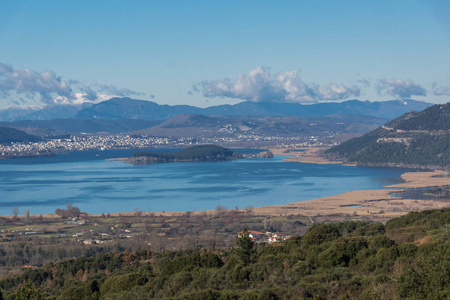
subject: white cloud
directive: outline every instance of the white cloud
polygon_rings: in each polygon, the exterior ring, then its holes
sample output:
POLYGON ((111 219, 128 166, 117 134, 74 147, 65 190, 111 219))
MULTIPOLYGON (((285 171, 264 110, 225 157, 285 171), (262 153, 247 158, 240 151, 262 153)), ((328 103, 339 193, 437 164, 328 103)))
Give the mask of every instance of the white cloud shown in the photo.
POLYGON ((415 83, 411 80, 403 80, 393 79, 389 80, 385 79, 379 79, 375 87, 379 95, 390 95, 402 99, 410 98, 413 96, 426 96, 427 94, 426 90, 420 85, 415 83))
POLYGON ((71 97, 71 98, 66 97, 62 96, 59 96, 53 99, 53 103, 56 104, 62 104, 77 105, 85 103, 97 103, 108 100, 114 97, 114 96, 107 95, 103 94, 96 94, 96 98, 94 99, 90 99, 88 94, 84 93, 73 93, 71 97))
POLYGON ((237 79, 233 81, 229 79, 217 80, 206 80, 194 85, 193 91, 202 93, 203 96, 211 98, 218 97, 225 97, 241 99, 256 102, 289 102, 312 103, 321 100, 342 100, 361 95, 359 86, 348 87, 344 85, 332 84, 324 87, 314 83, 304 83, 298 76, 298 70, 281 72, 272 77, 269 70, 263 67, 257 67, 246 74, 242 73, 238 74, 237 79))
POLYGON ((15 69, 11 66, 0 63, 0 98, 9 98, 9 101, 17 105, 27 103, 27 99, 32 100, 37 97, 43 104, 80 104, 86 102, 95 103, 103 101, 116 96, 121 97, 135 95, 144 95, 144 93, 136 92, 129 89, 121 88, 120 89, 112 85, 106 85, 95 82, 88 84, 75 80, 70 80, 66 81, 62 79, 53 71, 37 72, 27 68, 19 69, 15 69))
MULTIPOLYGON (((145 95, 145 93, 133 91, 129 89, 125 88, 118 88, 113 85, 111 85, 101 84, 97 82, 93 82, 90 86, 97 88, 99 92, 101 92, 114 95, 119 97, 134 96, 141 96, 145 95)), ((153 96, 154 99, 154 95, 150 95, 153 96)))
POLYGON ((365 79, 360 79, 356 81, 358 82, 356 83, 359 83, 367 87, 369 87, 371 84, 369 80, 365 79))
POLYGON ((68 97, 72 94, 72 89, 67 84, 67 83, 57 76, 55 72, 49 71, 38 73, 26 68, 15 70, 10 66, 0 63, 0 90, 3 96, 7 96, 10 92, 14 92, 18 94, 25 94, 32 95, 39 94, 43 102, 48 103, 52 102, 52 94, 68 97))
POLYGON ((439 96, 450 96, 450 85, 444 86, 442 86, 438 87, 436 83, 433 83, 433 94, 439 96))

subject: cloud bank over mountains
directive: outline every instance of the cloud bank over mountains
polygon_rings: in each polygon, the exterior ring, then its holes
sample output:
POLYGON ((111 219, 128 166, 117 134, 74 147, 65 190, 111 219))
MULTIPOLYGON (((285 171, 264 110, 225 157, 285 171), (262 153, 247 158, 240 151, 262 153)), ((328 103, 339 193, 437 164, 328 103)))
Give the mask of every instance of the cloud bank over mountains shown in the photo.
POLYGON ((437 83, 433 83, 433 94, 439 96, 450 96, 450 85, 437 87, 437 83))
POLYGON ((298 70, 280 72, 272 76, 267 68, 261 67, 257 67, 246 74, 242 73, 238 74, 237 79, 233 81, 229 79, 217 80, 205 80, 193 86, 193 90, 200 93, 204 96, 209 98, 222 97, 235 98, 255 102, 285 102, 314 103, 323 100, 344 100, 353 97, 358 97, 361 93, 360 87, 356 85, 348 86, 333 83, 326 86, 321 86, 315 83, 307 83, 300 79, 298 75, 298 70))
POLYGON ((427 92, 425 88, 420 85, 415 83, 411 80, 396 80, 394 79, 390 80, 384 79, 380 79, 375 87, 379 95, 388 95, 393 96, 400 99, 405 99, 410 98, 413 96, 426 96, 427 92))
MULTIPOLYGON (((362 95, 364 91, 372 86, 371 82, 366 79, 362 79, 356 80, 354 85, 348 85, 332 83, 327 85, 322 85, 315 83, 308 83, 302 80, 298 74, 298 70, 280 72, 272 76, 268 68, 258 67, 251 70, 247 73, 239 73, 236 79, 206 80, 194 84, 192 90, 208 98, 232 98, 255 102, 284 102, 307 103, 316 103, 322 101, 337 101, 353 99, 362 95)), ((406 99, 410 99, 416 96, 424 97, 430 94, 437 96, 450 96, 450 85, 438 86, 437 83, 433 83, 428 91, 423 85, 417 83, 412 80, 388 79, 377 79, 373 87, 379 96, 389 96, 399 100, 406 99)))
MULTIPOLYGON (((246 73, 239 73, 236 79, 205 80, 194 84, 189 94, 196 93, 208 98, 229 98, 255 102, 280 102, 303 103, 316 103, 322 101, 341 101, 360 97, 365 89, 374 88, 379 96, 389 96, 399 99, 409 99, 415 96, 426 96, 430 94, 437 96, 450 96, 450 85, 439 86, 434 82, 428 91, 424 86, 411 80, 389 79, 378 79, 373 86, 368 79, 360 79, 349 85, 333 83, 326 85, 322 85, 312 82, 306 82, 300 78, 298 70, 280 72, 272 75, 269 69, 261 66, 253 69, 246 73)), ((21 105, 28 105, 35 103, 47 105, 52 104, 67 104, 76 105, 86 103, 98 103, 114 97, 145 96, 144 93, 100 83, 96 81, 88 82, 77 80, 64 80, 53 71, 38 72, 27 68, 15 69, 9 65, 0 62, 0 102, 4 99, 8 104, 21 105)), ((154 95, 149 95, 149 99, 154 99, 154 95)))
POLYGON ((6 64, 0 63, 0 98, 7 99, 16 105, 25 104, 31 100, 37 98, 45 105, 52 104, 81 104, 86 102, 95 103, 110 99, 115 96, 123 97, 128 96, 141 96, 145 93, 137 92, 123 88, 120 89, 112 85, 101 84, 97 82, 87 83, 76 80, 64 80, 53 71, 36 72, 27 68, 19 69, 15 69, 11 66, 6 64))

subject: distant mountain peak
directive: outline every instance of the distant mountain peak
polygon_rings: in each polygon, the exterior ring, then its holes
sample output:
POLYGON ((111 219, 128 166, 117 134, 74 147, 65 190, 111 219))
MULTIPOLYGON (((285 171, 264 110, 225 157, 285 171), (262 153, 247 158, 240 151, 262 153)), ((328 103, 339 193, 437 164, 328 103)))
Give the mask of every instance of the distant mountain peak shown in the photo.
POLYGON ((421 110, 433 104, 409 99, 403 100, 379 101, 360 101, 355 99, 342 102, 331 102, 311 104, 264 102, 243 102, 233 105, 221 105, 202 108, 186 105, 161 105, 152 101, 132 99, 128 97, 114 97, 108 100, 97 103, 85 103, 77 105, 62 104, 58 105, 50 105, 40 108, 11 108, 0 111, 0 121, 35 120, 44 120, 70 118, 83 119, 101 119, 105 120, 124 119, 157 120, 167 120, 181 114, 200 114, 210 116, 322 116, 334 114, 357 114, 392 119, 397 117, 410 110, 421 110))

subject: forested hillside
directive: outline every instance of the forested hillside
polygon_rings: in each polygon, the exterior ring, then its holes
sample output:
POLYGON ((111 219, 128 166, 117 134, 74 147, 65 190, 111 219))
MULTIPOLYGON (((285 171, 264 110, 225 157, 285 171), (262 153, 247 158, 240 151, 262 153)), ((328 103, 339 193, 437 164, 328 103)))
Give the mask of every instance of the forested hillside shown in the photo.
POLYGON ((46 265, 38 269, 29 269, 20 274, 7 277, 0 281, 3 297, 9 299, 97 299, 317 299, 448 299, 450 295, 450 257, 447 225, 450 220, 450 209, 408 213, 403 217, 389 221, 385 226, 380 223, 354 222, 349 221, 335 224, 321 224, 310 227, 305 235, 293 237, 285 242, 274 244, 254 244, 246 231, 238 238, 234 249, 207 249, 199 245, 194 249, 175 252, 164 251, 154 252, 145 249, 131 252, 126 249, 120 252, 83 257, 46 265))
POLYGON ((28 142, 36 142, 40 140, 40 138, 28 134, 20 130, 8 127, 0 126, 0 144, 2 144, 14 142, 21 142, 19 143, 28 142))
POLYGON ((440 105, 436 105, 428 108, 420 112, 410 112, 365 135, 361 137, 352 139, 328 150, 324 152, 332 157, 338 157, 350 162, 355 162, 359 164, 394 164, 414 166, 424 166, 448 168, 450 165, 450 103, 440 105))

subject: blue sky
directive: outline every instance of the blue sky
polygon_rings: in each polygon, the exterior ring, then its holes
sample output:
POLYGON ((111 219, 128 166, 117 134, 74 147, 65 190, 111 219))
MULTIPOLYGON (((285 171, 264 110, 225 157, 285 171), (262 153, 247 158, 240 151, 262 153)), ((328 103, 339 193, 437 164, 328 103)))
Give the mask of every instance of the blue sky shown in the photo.
POLYGON ((340 101, 349 99, 380 100, 411 98, 436 103, 448 103, 450 96, 450 1, 425 0, 391 1, 191 1, 14 1, 0 0, 0 109, 9 105, 35 105, 39 104, 96 101, 115 95, 152 100, 161 104, 183 104, 207 106, 244 101, 283 101, 305 103, 340 101))

